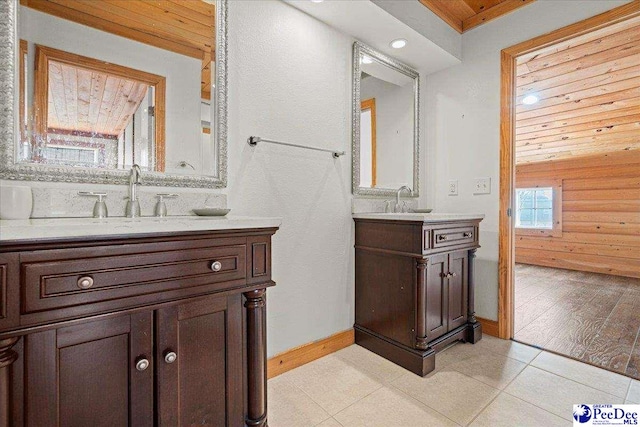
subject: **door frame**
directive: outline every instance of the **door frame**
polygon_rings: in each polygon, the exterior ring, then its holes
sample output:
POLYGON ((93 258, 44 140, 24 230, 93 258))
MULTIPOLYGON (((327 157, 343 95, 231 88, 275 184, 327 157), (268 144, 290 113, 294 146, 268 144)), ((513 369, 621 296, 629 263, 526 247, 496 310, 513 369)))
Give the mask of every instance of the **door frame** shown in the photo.
POLYGON ((500 134, 500 166, 499 249, 498 330, 499 337, 505 339, 513 339, 514 297, 514 280, 515 246, 513 218, 511 214, 515 197, 515 101, 516 58, 551 45, 589 33, 640 15, 640 0, 635 0, 629 3, 576 23, 501 50, 500 134))

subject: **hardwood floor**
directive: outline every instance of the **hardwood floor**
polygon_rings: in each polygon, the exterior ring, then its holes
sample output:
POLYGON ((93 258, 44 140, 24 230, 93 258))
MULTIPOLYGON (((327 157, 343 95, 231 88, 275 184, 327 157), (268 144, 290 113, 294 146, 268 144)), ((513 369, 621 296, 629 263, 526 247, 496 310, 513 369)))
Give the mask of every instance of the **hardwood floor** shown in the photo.
POLYGON ((515 340, 567 356, 581 361, 635 378, 640 380, 640 279, 629 278, 520 264, 515 265, 515 340))

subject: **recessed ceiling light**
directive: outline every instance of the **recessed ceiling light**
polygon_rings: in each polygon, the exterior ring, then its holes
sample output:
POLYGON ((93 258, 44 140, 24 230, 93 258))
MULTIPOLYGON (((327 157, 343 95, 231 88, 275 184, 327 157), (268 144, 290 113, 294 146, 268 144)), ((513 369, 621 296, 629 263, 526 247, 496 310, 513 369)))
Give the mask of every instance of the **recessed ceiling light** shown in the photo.
POLYGON ((540 100, 539 99, 536 95, 528 95, 522 99, 522 103, 526 105, 531 105, 536 103, 540 100))
POLYGON ((361 63, 365 64, 369 64, 373 63, 373 61, 370 57, 366 56, 363 56, 361 60, 361 63))
POLYGON ((393 40, 390 44, 391 47, 396 49, 400 49, 406 46, 407 42, 407 40, 405 39, 395 39, 397 40, 393 40))

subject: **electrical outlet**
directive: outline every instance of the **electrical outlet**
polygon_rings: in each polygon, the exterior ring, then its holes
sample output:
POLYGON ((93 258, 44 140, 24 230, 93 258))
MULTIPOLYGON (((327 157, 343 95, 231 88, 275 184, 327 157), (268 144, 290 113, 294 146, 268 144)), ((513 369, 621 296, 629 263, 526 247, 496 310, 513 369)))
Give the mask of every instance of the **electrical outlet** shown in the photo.
POLYGON ((491 179, 488 177, 484 177, 482 178, 476 178, 475 181, 474 190, 474 194, 490 194, 491 192, 491 179))
POLYGON ((452 196, 454 195, 458 195, 458 181, 456 180, 450 180, 449 182, 449 186, 448 195, 452 196))

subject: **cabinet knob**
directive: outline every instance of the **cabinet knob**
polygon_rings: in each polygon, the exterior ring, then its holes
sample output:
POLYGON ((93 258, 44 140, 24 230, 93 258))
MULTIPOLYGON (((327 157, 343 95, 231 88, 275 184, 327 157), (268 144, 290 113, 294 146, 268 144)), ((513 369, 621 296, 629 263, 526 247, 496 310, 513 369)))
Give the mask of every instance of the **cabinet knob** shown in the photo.
POLYGON ((450 277, 456 277, 457 275, 455 272, 453 273, 449 273, 450 277))
POLYGON ((463 237, 466 238, 470 238, 474 235, 473 234, 472 232, 465 232, 464 234, 463 232, 463 237))
POLYGON ((447 240, 447 236, 445 235, 438 235, 437 238, 438 241, 445 241, 447 240))
POLYGON ((92 287, 94 283, 94 281, 92 277, 88 276, 83 276, 79 278, 77 282, 77 286, 81 289, 88 289, 92 287))
POLYGON ((137 370, 141 372, 146 370, 149 366, 150 364, 148 359, 144 358, 144 356, 140 358, 137 361, 135 366, 137 370))
POLYGON ((170 364, 176 361, 177 357, 177 355, 175 352, 171 351, 166 351, 165 354, 164 359, 167 364, 170 364))
POLYGON ((215 272, 217 272, 221 270, 222 269, 222 265, 220 261, 214 261, 211 265, 211 270, 215 272))

